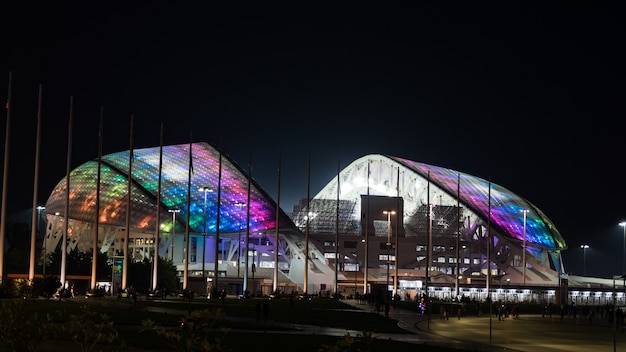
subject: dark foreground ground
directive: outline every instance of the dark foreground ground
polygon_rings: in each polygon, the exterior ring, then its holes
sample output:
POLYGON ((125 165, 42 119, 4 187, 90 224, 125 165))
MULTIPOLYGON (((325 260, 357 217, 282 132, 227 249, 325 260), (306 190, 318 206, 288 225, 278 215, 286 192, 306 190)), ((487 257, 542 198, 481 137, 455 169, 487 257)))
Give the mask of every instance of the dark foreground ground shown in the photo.
MULTIPOLYGON (((140 300, 136 303, 131 300, 108 297, 87 299, 78 297, 64 300, 28 300, 29 308, 40 313, 62 310, 78 312, 80 306, 87 304, 92 310, 109 314, 120 337, 128 345, 119 351, 191 351, 193 346, 186 346, 181 342, 175 343, 150 331, 141 331, 142 321, 151 320, 175 334, 180 332, 180 321, 192 311, 215 312, 211 331, 216 335, 220 328, 228 329, 222 342, 228 351, 275 351, 279 349, 295 349, 301 352, 334 351, 386 351, 394 349, 440 352, 461 351, 607 351, 626 350, 625 334, 620 326, 615 329, 607 317, 597 316, 590 321, 581 317, 564 316, 563 321, 557 314, 550 317, 535 313, 521 314, 517 320, 511 316, 498 320, 497 316, 486 314, 469 314, 458 319, 456 315, 443 319, 438 315, 425 319, 410 305, 391 306, 387 317, 383 310, 377 311, 374 306, 351 300, 316 299, 306 300, 283 298, 277 300, 261 299, 234 299, 217 300, 195 299, 191 302, 174 297, 163 300, 140 300)), ((50 339, 38 345, 38 351, 47 352, 87 350, 82 346, 67 339, 50 339)), ((115 350, 106 345, 100 345, 90 350, 95 351, 115 350)))

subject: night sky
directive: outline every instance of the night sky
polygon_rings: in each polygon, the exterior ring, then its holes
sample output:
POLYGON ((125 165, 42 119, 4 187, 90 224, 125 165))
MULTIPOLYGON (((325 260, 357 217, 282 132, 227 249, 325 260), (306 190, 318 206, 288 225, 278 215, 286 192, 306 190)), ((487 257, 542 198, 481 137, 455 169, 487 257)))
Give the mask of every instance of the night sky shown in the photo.
MULTIPOLYGON (((66 173, 69 106, 73 96, 72 168, 97 157, 100 108, 104 111, 103 154, 130 149, 130 122, 133 117, 133 148, 158 146, 161 122, 164 126, 164 145, 206 141, 220 147, 246 170, 251 152, 254 178, 276 201, 280 158, 280 205, 287 213, 307 192, 307 162, 311 157, 311 197, 353 160, 372 153, 387 154, 465 172, 497 183, 531 201, 553 221, 569 245, 563 259, 567 273, 583 274, 583 243, 591 245, 586 254, 586 274, 604 277, 621 274, 624 261, 624 231, 617 223, 626 219, 625 97, 626 29, 622 1, 513 2, 432 1, 428 2, 317 3, 252 6, 246 3, 198 2, 199 6, 160 2, 146 5, 42 2, 25 5, 4 4, 0 21, 3 43, 0 53, 0 74, 5 76, 0 98, 7 101, 9 71, 13 76, 7 211, 16 212, 32 207, 37 104, 39 84, 43 90, 40 176, 38 198, 42 204, 66 173)), ((6 111, 2 113, 1 151, 4 156, 6 111)))

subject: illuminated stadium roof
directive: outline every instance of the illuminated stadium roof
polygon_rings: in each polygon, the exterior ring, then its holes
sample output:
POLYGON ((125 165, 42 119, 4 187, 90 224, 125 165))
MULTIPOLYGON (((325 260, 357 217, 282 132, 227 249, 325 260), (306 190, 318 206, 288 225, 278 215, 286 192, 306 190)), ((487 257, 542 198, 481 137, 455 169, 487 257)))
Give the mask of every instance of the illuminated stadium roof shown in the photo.
MULTIPOLYGON (((159 165, 161 164, 161 177, 160 216, 163 231, 171 231, 171 214, 168 210, 179 209, 175 231, 185 231, 186 220, 189 215, 190 232, 211 234, 216 232, 217 220, 218 188, 221 183, 220 202, 219 232, 232 233, 239 231, 247 219, 247 204, 250 203, 250 232, 258 232, 276 228, 276 204, 252 179, 250 187, 250 198, 248 202, 248 174, 227 156, 206 143, 192 143, 192 159, 190 164, 190 144, 164 146, 160 154, 160 147, 133 149, 131 193, 130 228, 154 232, 156 228, 156 215, 159 178, 159 165), (205 187, 211 190, 206 193, 206 224, 205 220, 205 187), (191 197, 188 208, 188 192, 191 197)), ((129 150, 102 156, 100 183, 100 205, 99 224, 125 227, 128 191, 129 150)), ((97 199, 98 159, 83 164, 70 172, 69 219, 95 223, 97 199)), ((65 215, 66 177, 55 186, 47 202, 45 213, 65 215)), ((288 231, 296 228, 287 215, 280 209, 280 230, 288 231)))
MULTIPOLYGON (((360 233, 359 229, 361 216, 360 197, 366 195, 397 197, 403 197, 406 236, 412 235, 407 225, 425 211, 424 204, 432 204, 441 208, 454 208, 459 202, 464 211, 463 218, 468 215, 472 223, 486 226, 490 214, 490 225, 495 232, 511 241, 521 243, 524 239, 524 210, 527 210, 525 237, 528 249, 537 256, 544 251, 558 251, 566 248, 566 243, 550 219, 530 202, 501 186, 480 178, 457 171, 396 157, 374 154, 360 158, 354 161, 340 172, 339 183, 336 178, 332 180, 314 197, 315 201, 336 199, 338 183, 340 184, 339 198, 342 202, 341 208, 352 213, 348 216, 343 214, 342 233, 360 233)), ((305 225, 306 213, 296 214, 294 220, 301 229, 305 225)), ((315 226, 315 219, 310 219, 310 226, 315 226)))
POLYGON ((425 164, 401 158, 390 157, 426 178, 453 197, 459 196, 461 203, 486 219, 491 212, 491 226, 496 227, 500 233, 513 237, 520 241, 524 241, 524 210, 528 210, 526 221, 526 242, 547 249, 565 249, 566 245, 564 240, 552 222, 537 208, 531 203, 503 187, 480 178, 449 169, 425 164), (490 196, 491 205, 488 200, 490 196))

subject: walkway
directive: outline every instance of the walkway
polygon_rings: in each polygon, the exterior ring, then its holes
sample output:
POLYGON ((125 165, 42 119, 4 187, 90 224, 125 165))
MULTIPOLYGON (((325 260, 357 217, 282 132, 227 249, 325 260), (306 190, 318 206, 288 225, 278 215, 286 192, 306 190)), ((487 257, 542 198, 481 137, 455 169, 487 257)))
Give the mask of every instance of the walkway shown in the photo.
MULTIPOLYGON (((540 315, 521 315, 519 319, 509 317, 499 321, 496 317, 482 316, 442 319, 433 316, 430 321, 422 319, 417 313, 394 307, 390 307, 389 317, 399 321, 399 326, 411 333, 406 335, 392 334, 376 334, 376 338, 387 338, 421 344, 434 344, 472 351, 496 351, 553 352, 626 351, 626 332, 618 328, 616 332, 606 318, 590 322, 581 318, 565 317, 561 321, 560 316, 544 317, 540 315)), ((371 309, 368 305, 359 304, 347 299, 345 302, 360 309, 371 309)))

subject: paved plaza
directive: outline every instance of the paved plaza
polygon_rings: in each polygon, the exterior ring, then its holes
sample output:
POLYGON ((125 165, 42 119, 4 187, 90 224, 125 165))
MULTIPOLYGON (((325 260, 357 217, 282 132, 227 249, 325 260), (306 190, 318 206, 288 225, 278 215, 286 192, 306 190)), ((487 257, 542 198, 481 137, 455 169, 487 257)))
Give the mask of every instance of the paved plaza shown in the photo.
POLYGON ((390 318, 399 320, 401 326, 413 334, 398 336, 381 335, 380 338, 393 338, 419 344, 437 344, 475 351, 510 351, 549 352, 566 351, 570 352, 583 351, 626 351, 626 332, 619 326, 615 329, 606 317, 597 317, 590 321, 579 316, 575 318, 566 316, 562 318, 557 315, 543 317, 539 314, 521 315, 517 320, 510 317, 499 320, 495 315, 490 319, 488 315, 457 318, 456 316, 444 320, 435 315, 428 321, 413 312, 392 307, 389 314, 390 318))

